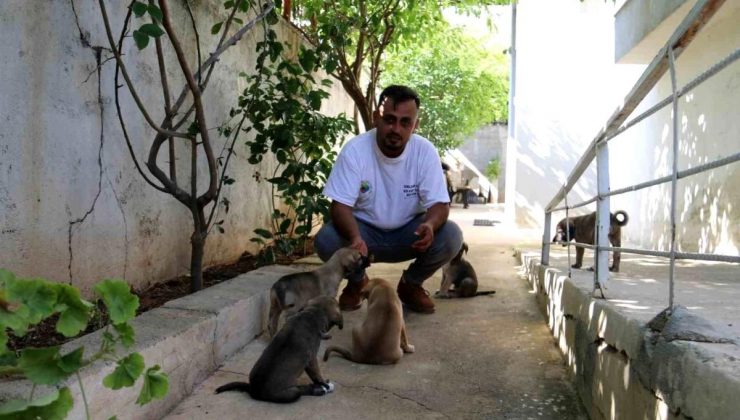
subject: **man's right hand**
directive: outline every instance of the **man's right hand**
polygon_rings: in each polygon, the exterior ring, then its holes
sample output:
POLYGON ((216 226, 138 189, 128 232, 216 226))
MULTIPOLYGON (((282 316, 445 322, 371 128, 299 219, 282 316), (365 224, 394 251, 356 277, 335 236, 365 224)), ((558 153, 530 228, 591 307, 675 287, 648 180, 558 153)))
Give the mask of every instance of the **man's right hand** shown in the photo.
POLYGON ((366 244, 362 238, 361 237, 357 237, 350 242, 350 248, 356 249, 356 250, 360 251, 363 256, 367 256, 368 254, 368 249, 366 244))

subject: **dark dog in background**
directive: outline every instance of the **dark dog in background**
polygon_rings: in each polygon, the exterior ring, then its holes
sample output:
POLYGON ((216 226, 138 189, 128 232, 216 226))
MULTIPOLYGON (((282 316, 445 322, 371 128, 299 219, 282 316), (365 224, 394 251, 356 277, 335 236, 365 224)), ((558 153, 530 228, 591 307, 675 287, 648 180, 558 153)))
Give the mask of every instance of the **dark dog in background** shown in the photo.
POLYGON ((456 256, 447 264, 442 267, 443 273, 443 278, 439 289, 435 294, 436 298, 472 297, 477 296, 494 294, 496 291, 477 291, 478 285, 477 275, 471 264, 465 259, 463 254, 468 252, 468 245, 465 242, 456 256))
POLYGON ((249 382, 233 382, 217 387, 216 393, 234 390, 248 393, 253 399, 278 403, 289 403, 295 401, 304 395, 321 396, 333 391, 333 384, 325 380, 320 373, 317 355, 322 337, 332 326, 337 325, 340 330, 343 326, 343 319, 337 300, 328 296, 319 296, 309 301, 305 307, 287 320, 285 324, 274 337, 255 364, 249 374, 249 382), (305 371, 313 383, 308 385, 297 385, 297 379, 305 371))
MULTIPOLYGON (((560 243, 565 247, 568 240, 592 245, 595 243, 596 223, 596 211, 587 215, 575 217, 565 218, 557 224, 555 237, 553 238, 553 242, 560 243)), ((610 244, 615 247, 621 247, 621 228, 627 224, 629 219, 626 212, 621 210, 610 214, 610 227, 608 237, 610 244)), ((576 246, 576 263, 572 265, 572 268, 580 268, 582 265, 585 248, 576 246)), ((620 263, 621 256, 621 252, 614 252, 613 259, 613 264, 609 268, 610 271, 618 272, 620 263)))

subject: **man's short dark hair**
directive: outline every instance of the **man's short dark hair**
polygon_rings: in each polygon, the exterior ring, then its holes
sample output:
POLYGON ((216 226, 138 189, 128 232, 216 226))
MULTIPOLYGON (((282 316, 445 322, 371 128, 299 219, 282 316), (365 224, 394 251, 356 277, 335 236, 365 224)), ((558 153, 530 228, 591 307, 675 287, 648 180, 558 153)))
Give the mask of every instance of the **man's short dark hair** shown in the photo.
POLYGON ((414 101, 418 110, 420 107, 420 100, 418 94, 412 89, 406 86, 400 85, 389 85, 380 94, 378 102, 378 107, 382 106, 383 102, 388 98, 393 100, 394 104, 410 100, 414 100, 414 101))

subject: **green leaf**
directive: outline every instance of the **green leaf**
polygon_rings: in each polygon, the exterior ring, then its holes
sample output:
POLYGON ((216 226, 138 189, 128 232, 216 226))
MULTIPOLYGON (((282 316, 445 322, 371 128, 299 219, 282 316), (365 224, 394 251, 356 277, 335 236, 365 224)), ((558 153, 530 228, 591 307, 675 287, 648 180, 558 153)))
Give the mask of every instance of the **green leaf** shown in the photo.
POLYGON ((160 372, 160 365, 155 365, 155 366, 148 368, 144 376, 144 383, 142 389, 136 402, 141 405, 144 405, 155 399, 163 399, 167 394, 169 386, 167 373, 160 372))
POLYGON ((152 18, 161 23, 163 19, 163 14, 161 10, 156 5, 152 4, 151 4, 147 6, 147 10, 152 18))
POLYGON ((117 366, 115 370, 104 378, 103 381, 104 386, 116 390, 124 387, 128 387, 132 386, 143 371, 145 366, 143 357, 138 353, 132 353, 117 362, 117 366))
POLYGON ((9 283, 10 282, 14 280, 15 280, 15 276, 11 271, 1 268, 0 269, 0 289, 2 289, 6 288, 9 283))
POLYGON ((90 319, 94 305, 91 303, 81 298, 79 290, 71 286, 64 284, 57 284, 58 293, 56 310, 60 312, 60 316, 55 327, 57 331, 67 337, 73 337, 80 333, 87 325, 90 319))
POLYGON ((149 36, 146 34, 138 30, 134 30, 133 33, 133 37, 135 41, 136 45, 139 50, 142 50, 147 47, 147 46, 149 42, 149 36))
POLYGON ((37 398, 31 401, 25 400, 10 400, 0 405, 0 420, 36 420, 40 419, 49 420, 64 420, 73 406, 73 399, 69 388, 65 387, 58 390, 54 390, 50 393, 42 397, 37 398))
POLYGON ((139 29, 139 31, 144 33, 150 36, 151 37, 157 38, 164 34, 164 31, 157 24, 153 23, 146 23, 148 24, 143 24, 139 29))
POLYGON ((254 230, 254 233, 264 238, 265 238, 269 239, 273 237, 272 233, 266 229, 258 228, 254 230))
POLYGON ((133 328, 130 324, 126 323, 122 323, 118 324, 114 324, 113 327, 117 332, 122 343, 126 348, 130 348, 135 342, 135 332, 133 328))
POLYGON ((213 25, 211 29, 211 33, 214 35, 219 33, 222 26, 224 22, 222 21, 223 22, 219 22, 213 25))
POLYGON ((139 305, 139 298, 130 292, 130 286, 121 280, 105 279, 96 285, 94 289, 102 298, 107 308, 111 320, 113 324, 117 324, 129 321, 135 317, 137 309, 139 305))
POLYGON ((232 21, 238 25, 243 25, 243 20, 239 18, 233 16, 232 21))
POLYGON ((147 8, 148 8, 146 4, 138 1, 135 1, 132 5, 132 10, 134 14, 136 17, 140 17, 144 15, 145 12, 146 14, 147 8))
POLYGON ((288 231, 292 222, 292 220, 290 219, 286 219, 281 222, 279 229, 281 234, 286 234, 288 231))
POLYGON ((23 370, 27 378, 36 384, 53 385, 58 383, 67 377, 69 373, 64 371, 60 365, 61 358, 59 351, 59 345, 45 348, 27 348, 22 351, 17 365, 23 370))
POLYGON ((61 357, 58 363, 60 369, 69 374, 76 373, 82 366, 82 360, 84 353, 84 347, 80 347, 75 350, 61 357))
POLYGON ((229 1, 225 1, 223 5, 225 7, 223 8, 229 9, 234 7, 234 1, 232 0, 227 0, 229 1))
POLYGON ((34 324, 39 322, 53 313, 57 298, 57 289, 55 284, 39 279, 16 279, 9 282, 7 289, 7 297, 9 301, 14 301, 19 302, 27 306, 29 311, 28 317, 28 321, 34 324))

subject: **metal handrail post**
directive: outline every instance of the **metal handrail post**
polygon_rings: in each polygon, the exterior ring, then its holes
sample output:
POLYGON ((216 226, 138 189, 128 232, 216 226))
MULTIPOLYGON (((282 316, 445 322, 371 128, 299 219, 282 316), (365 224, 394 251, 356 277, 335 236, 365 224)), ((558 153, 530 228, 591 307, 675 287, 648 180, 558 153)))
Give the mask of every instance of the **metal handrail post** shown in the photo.
POLYGON ((550 240, 549 237, 551 224, 552 212, 546 212, 545 217, 544 230, 542 242, 541 261, 541 265, 549 265, 550 240))
POLYGON ((609 274, 608 268, 609 252, 603 248, 609 247, 608 237, 610 226, 610 197, 607 195, 610 189, 609 176, 609 165, 608 144, 605 140, 597 144, 596 158, 597 160, 597 189, 598 197, 597 206, 596 239, 597 249, 594 256, 595 261, 594 282, 594 290, 600 290, 603 298, 603 293, 609 274))
POLYGON ((669 312, 672 313, 674 306, 674 286, 676 247, 676 212, 678 169, 678 160, 679 142, 678 123, 679 119, 678 108, 678 93, 675 66, 675 59, 674 48, 668 50, 670 74, 673 98, 672 113, 673 111, 672 129, 673 133, 672 156, 671 202, 671 211, 670 215, 671 231, 670 256, 669 273, 669 312))

